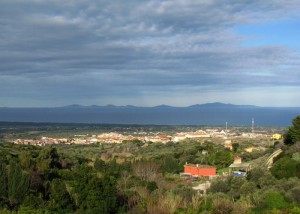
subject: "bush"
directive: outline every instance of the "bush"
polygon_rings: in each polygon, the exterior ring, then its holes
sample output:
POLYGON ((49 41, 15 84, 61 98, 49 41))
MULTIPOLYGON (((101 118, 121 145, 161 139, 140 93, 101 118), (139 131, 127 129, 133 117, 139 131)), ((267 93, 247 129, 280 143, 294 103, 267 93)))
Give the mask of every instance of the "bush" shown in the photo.
POLYGON ((157 189, 158 189, 157 185, 155 181, 151 181, 149 182, 148 182, 146 187, 147 187, 148 190, 152 192, 153 191, 157 189))
POLYGON ((288 195, 292 200, 294 202, 300 205, 300 186, 296 187, 294 187, 294 188, 288 191, 288 195))
POLYGON ((279 179, 283 178, 298 177, 300 178, 300 163, 299 163, 291 158, 289 157, 283 157, 274 163, 273 167, 271 168, 271 172, 275 177, 279 179))
POLYGON ((289 204, 280 193, 276 192, 267 192, 264 197, 264 207, 267 209, 285 209, 289 207, 289 204))
POLYGON ((220 197, 213 199, 213 204, 212 213, 217 214, 232 213, 232 212, 234 208, 234 203, 229 199, 225 197, 220 197))

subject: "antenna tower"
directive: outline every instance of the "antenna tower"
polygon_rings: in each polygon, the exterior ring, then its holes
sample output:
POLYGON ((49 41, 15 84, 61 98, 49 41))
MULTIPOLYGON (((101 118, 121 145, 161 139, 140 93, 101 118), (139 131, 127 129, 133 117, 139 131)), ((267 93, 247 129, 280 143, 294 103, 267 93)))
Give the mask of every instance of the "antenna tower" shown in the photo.
POLYGON ((252 135, 254 132, 254 118, 252 118, 252 135))

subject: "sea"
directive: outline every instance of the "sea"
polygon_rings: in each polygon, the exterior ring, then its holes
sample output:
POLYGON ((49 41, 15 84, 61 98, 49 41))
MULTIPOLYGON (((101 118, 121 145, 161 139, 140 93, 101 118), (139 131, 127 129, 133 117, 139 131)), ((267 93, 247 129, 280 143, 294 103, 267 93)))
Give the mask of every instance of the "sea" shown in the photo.
POLYGON ((228 124, 228 126, 252 126, 252 119, 256 126, 291 126, 294 118, 300 114, 300 107, 281 108, 269 107, 228 107, 224 108, 196 107, 131 107, 133 106, 117 107, 106 106, 100 107, 81 107, 36 108, 0 108, 0 121, 13 122, 39 122, 62 123, 78 123, 101 124, 126 124, 149 125, 197 125, 218 126, 228 124))

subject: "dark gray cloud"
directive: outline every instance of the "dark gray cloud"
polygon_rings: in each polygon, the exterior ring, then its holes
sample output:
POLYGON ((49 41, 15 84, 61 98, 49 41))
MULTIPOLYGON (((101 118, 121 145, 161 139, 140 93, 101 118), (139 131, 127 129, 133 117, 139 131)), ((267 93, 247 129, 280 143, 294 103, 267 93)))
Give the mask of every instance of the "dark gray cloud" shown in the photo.
MULTIPOLYGON (((196 100, 193 97, 205 93, 217 92, 215 99, 220 99, 222 93, 237 92, 259 88, 268 96, 268 87, 298 87, 300 82, 299 67, 299 53, 281 44, 249 47, 242 45, 246 38, 235 31, 235 27, 242 25, 251 25, 299 18, 300 6, 296 0, 237 1, 239 2, 206 0, 201 1, 187 0, 160 1, 156 0, 142 1, 138 0, 128 1, 83 1, 1 0, 0 5, 0 74, 1 88, 0 92, 1 106, 63 105, 72 103, 91 104, 106 104, 112 102, 116 104, 143 104, 156 105, 167 97, 166 102, 184 105, 188 103, 205 102, 205 98, 196 100), (175 95, 190 94, 181 103, 175 95)), ((237 96, 232 101, 238 100, 237 96)))

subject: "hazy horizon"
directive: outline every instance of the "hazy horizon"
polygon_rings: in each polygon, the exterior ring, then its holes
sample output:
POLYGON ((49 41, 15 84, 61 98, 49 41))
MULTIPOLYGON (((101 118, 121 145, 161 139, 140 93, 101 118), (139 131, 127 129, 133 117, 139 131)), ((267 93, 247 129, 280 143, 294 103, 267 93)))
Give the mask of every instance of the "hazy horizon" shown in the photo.
POLYGON ((164 107, 158 108, 154 107, 150 108, 140 107, 100 107, 96 108, 92 107, 42 108, 0 108, 0 121, 23 122, 50 122, 73 123, 86 123, 109 124, 138 124, 145 125, 149 124, 158 125, 218 125, 227 123, 231 125, 239 125, 246 126, 251 125, 252 118, 254 118, 257 125, 264 126, 290 126, 292 119, 299 115, 300 108, 273 108, 227 106, 225 107, 215 107, 207 106, 205 107, 188 107, 184 108, 172 107, 164 107))
POLYGON ((161 107, 165 106, 182 108, 195 106, 199 105, 199 106, 211 104, 216 104, 227 105, 251 107, 268 108, 300 108, 300 106, 261 106, 249 104, 226 103, 220 102, 209 102, 207 103, 196 103, 189 105, 169 105, 162 103, 163 104, 153 105, 147 105, 149 106, 143 105, 136 105, 130 104, 120 105, 112 104, 110 103, 101 105, 91 104, 86 104, 88 105, 74 103, 65 105, 57 106, 30 106, 32 105, 26 106, 0 106, 0 108, 53 108, 72 107, 77 107, 75 106, 82 107, 130 107, 130 106, 137 107, 146 108, 161 107))

